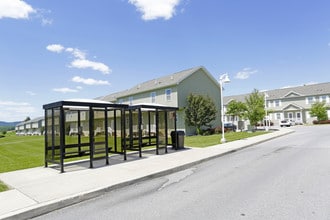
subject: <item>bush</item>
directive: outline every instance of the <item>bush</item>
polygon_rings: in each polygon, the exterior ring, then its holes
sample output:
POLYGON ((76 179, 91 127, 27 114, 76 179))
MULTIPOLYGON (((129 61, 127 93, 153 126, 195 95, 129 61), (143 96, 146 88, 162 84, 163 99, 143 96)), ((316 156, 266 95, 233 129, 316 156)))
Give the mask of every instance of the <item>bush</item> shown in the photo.
POLYGON ((213 128, 207 128, 209 129, 205 129, 202 131, 202 135, 211 135, 215 134, 215 129, 213 128))
POLYGON ((313 124, 330 124, 330 120, 325 120, 317 121, 319 120, 315 120, 314 119, 313 124))
MULTIPOLYGON (((220 126, 218 126, 215 128, 214 129, 215 134, 221 134, 222 132, 222 127, 220 126)), ((228 128, 224 128, 224 132, 227 132, 232 131, 232 130, 228 128)))

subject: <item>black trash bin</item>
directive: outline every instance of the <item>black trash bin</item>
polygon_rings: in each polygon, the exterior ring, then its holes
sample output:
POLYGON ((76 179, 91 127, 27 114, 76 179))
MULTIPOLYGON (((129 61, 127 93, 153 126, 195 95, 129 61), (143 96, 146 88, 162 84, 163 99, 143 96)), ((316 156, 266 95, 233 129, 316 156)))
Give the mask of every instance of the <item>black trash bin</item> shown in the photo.
POLYGON ((185 132, 183 131, 172 131, 171 133, 172 147, 177 150, 178 149, 183 149, 184 147, 184 140, 185 132))

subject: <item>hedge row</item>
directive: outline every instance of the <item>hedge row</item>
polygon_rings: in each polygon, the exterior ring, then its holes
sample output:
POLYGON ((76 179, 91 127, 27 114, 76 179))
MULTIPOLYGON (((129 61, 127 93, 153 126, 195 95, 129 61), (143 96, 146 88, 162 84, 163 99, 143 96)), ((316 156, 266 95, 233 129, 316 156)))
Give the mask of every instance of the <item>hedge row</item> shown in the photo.
POLYGON ((330 124, 330 120, 325 120, 319 121, 315 120, 314 119, 313 124, 330 124))

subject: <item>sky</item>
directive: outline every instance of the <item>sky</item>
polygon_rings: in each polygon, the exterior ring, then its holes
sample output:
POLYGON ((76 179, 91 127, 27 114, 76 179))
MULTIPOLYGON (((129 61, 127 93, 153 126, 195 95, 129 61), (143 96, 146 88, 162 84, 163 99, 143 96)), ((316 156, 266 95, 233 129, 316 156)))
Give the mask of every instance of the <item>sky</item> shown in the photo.
POLYGON ((330 1, 326 0, 148 0, 86 0, 82 1, 26 0, 0 0, 0 121, 21 121, 28 117, 32 118, 43 116, 43 105, 57 101, 78 98, 91 99, 128 89, 140 83, 197 66, 204 66, 217 81, 222 74, 228 73, 231 82, 224 84, 224 96, 244 94, 249 93, 256 89, 260 91, 314 83, 330 82, 330 1))

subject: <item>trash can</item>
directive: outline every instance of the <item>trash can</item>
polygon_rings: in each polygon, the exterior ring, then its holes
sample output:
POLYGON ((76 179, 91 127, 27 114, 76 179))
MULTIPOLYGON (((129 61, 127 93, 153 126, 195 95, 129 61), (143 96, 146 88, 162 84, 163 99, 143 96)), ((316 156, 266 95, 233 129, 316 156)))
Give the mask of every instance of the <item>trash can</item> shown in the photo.
POLYGON ((184 147, 184 138, 185 132, 183 131, 172 131, 171 133, 172 147, 177 150, 178 149, 183 149, 184 147))

